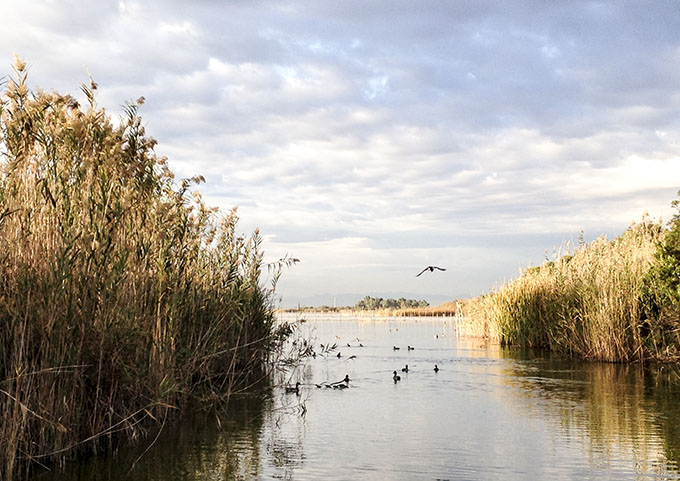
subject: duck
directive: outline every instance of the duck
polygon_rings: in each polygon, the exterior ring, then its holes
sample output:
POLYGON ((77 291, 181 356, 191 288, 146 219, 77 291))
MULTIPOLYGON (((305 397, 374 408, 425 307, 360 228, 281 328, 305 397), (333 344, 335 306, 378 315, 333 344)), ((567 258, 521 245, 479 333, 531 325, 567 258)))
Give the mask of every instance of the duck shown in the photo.
POLYGON ((333 386, 334 389, 347 389, 349 386, 345 384, 338 384, 333 386))
POLYGON ((397 371, 393 371, 393 379, 395 383, 401 380, 401 378, 398 374, 397 376, 397 371))
POLYGON ((439 371, 439 369, 437 365, 435 363, 434 370, 435 373, 439 371))
POLYGON ((393 350, 398 350, 401 349, 397 346, 393 346, 393 350))
POLYGON ((338 358, 341 358, 341 352, 338 352, 337 355, 338 358))
POLYGON ((342 387, 343 388, 348 387, 349 381, 350 383, 350 379, 348 374, 346 374, 344 378, 342 380, 328 384, 327 387, 329 387, 338 388, 341 384, 346 383, 347 385, 342 387))
POLYGON ((409 371, 408 365, 405 365, 404 369, 403 367, 401 371, 406 373, 410 372, 409 371))
POLYGON ((297 383, 296 381, 295 387, 286 386, 285 391, 287 393, 292 393, 299 394, 299 387, 301 383, 298 381, 297 383))
POLYGON ((408 351, 414 350, 415 348, 409 345, 410 346, 407 346, 408 351))

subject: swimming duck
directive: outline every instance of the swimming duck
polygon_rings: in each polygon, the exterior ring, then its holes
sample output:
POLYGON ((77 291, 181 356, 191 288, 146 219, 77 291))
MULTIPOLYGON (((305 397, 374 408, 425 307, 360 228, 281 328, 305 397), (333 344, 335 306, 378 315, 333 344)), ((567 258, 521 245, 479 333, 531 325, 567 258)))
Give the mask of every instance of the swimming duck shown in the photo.
POLYGON ((397 346, 393 346, 393 350, 398 350, 401 349, 397 346))
POLYGON ((285 392, 288 393, 292 393, 299 394, 299 387, 301 383, 298 381, 297 383, 296 381, 295 387, 290 387, 288 385, 285 389, 285 392))
POLYGON ((439 370, 438 366, 435 364, 434 369, 435 372, 438 372, 439 370))
POLYGON ((403 367, 401 371, 406 373, 410 372, 409 371, 408 365, 405 365, 404 369, 403 367))
POLYGON ((397 371, 393 371, 393 379, 395 383, 401 380, 401 378, 398 374, 397 376, 397 371))
POLYGON ((410 350, 414 350, 416 348, 409 346, 411 345, 407 346, 407 348, 410 352, 410 350))
POLYGON ((339 358, 341 358, 341 354, 339 351, 337 354, 338 359, 339 358))

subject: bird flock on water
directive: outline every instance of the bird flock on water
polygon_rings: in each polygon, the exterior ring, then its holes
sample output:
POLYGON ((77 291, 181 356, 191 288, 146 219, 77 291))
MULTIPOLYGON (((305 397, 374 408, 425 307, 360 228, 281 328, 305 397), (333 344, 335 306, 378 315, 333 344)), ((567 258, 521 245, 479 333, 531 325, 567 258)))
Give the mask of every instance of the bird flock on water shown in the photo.
MULTIPOLYGON (((318 383, 313 384, 318 388, 346 389, 349 388, 350 379, 347 373, 342 380, 330 383, 326 382, 318 383)), ((446 268, 433 265, 428 265, 415 276, 418 277, 427 271, 432 272, 436 270, 442 271, 446 271, 446 268)), ((301 383, 299 381, 293 386, 285 386, 285 393, 293 393, 299 395, 301 383)), ((394 369, 392 378, 395 384, 401 380, 401 376, 394 369)), ((406 373, 410 371, 407 363, 404 368, 401 369, 401 372, 406 373)), ((433 370, 437 374, 440 369, 436 363, 433 370)), ((415 347, 408 345, 406 350, 410 351, 415 350, 415 347)), ((401 350, 399 346, 393 345, 393 351, 401 350)), ((320 348, 328 350, 331 346, 324 346, 322 343, 320 348)), ((340 351, 337 352, 337 358, 341 358, 342 356, 340 351)), ((355 359, 356 355, 352 355, 347 359, 355 359)), ((312 351, 312 357, 316 358, 316 353, 312 351)), ((364 347, 362 343, 358 343, 358 347, 364 347)), ((346 347, 352 347, 348 342, 346 347)), ((331 349, 335 348, 335 345, 331 348, 331 349)))
MULTIPOLYGON (((349 388, 350 379, 349 374, 346 374, 344 378, 335 382, 329 382, 313 383, 318 388, 323 388, 336 389, 340 390, 349 388)), ((285 386, 285 392, 287 393, 300 395, 300 390, 301 382, 297 381, 294 386, 285 386)), ((395 384, 401 380, 401 376, 394 369, 392 379, 395 384)), ((408 373, 411 371, 407 363, 401 370, 402 373, 408 373)), ((433 369, 434 373, 438 373, 440 369, 436 363, 433 369)), ((414 346, 407 346, 408 351, 416 350, 414 346)), ((393 350, 400 350, 400 346, 393 346, 393 350)), ((354 354, 348 358, 348 360, 357 358, 354 354)), ((338 351, 337 358, 342 357, 338 351)), ((359 343, 358 347, 363 347, 363 344, 359 343)), ((349 348, 352 345, 347 344, 349 348)), ((325 347, 321 344, 322 349, 325 347)))

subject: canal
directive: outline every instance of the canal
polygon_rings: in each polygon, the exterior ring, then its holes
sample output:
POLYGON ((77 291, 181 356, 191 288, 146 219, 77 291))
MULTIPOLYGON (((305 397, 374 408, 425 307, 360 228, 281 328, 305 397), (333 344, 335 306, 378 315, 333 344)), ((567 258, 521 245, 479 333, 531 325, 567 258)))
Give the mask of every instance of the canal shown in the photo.
POLYGON ((680 479, 680 369, 676 366, 645 366, 578 362, 543 353, 509 349, 459 337, 452 318, 360 318, 329 316, 308 317, 303 323, 296 315, 288 318, 299 326, 291 340, 294 350, 309 342, 317 353, 300 364, 280 365, 269 388, 233 398, 226 413, 199 412, 146 437, 133 446, 36 475, 39 480, 91 481, 151 480, 156 481, 251 479, 332 480, 567 480, 608 479, 615 480, 680 479), (347 388, 329 387, 348 376, 347 388), (299 393, 285 391, 299 381, 299 393), (402 379, 393 381, 394 370, 402 379))

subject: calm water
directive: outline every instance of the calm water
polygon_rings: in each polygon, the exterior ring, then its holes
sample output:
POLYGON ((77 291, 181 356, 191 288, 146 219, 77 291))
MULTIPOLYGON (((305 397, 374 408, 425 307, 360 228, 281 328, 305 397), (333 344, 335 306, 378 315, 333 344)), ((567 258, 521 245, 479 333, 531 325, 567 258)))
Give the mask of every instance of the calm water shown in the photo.
POLYGON ((447 480, 609 479, 616 480, 680 479, 680 372, 679 368, 630 366, 570 362, 539 353, 525 353, 458 339, 452 320, 405 319, 369 320, 328 318, 300 323, 300 335, 313 340, 316 346, 337 343, 339 348, 326 356, 318 356, 298 368, 281 371, 277 383, 302 381, 301 395, 287 394, 281 385, 231 402, 229 414, 220 416, 219 426, 214 414, 200 414, 176 426, 166 427, 152 446, 148 438, 135 447, 37 477, 42 480, 170 480, 286 479, 297 480, 406 480, 410 479, 447 480), (339 381, 348 373, 351 387, 343 390, 314 387, 315 383, 339 381), (395 384, 392 379, 392 371, 398 370, 402 380, 395 384), (400 371, 408 363, 409 373, 400 371))

